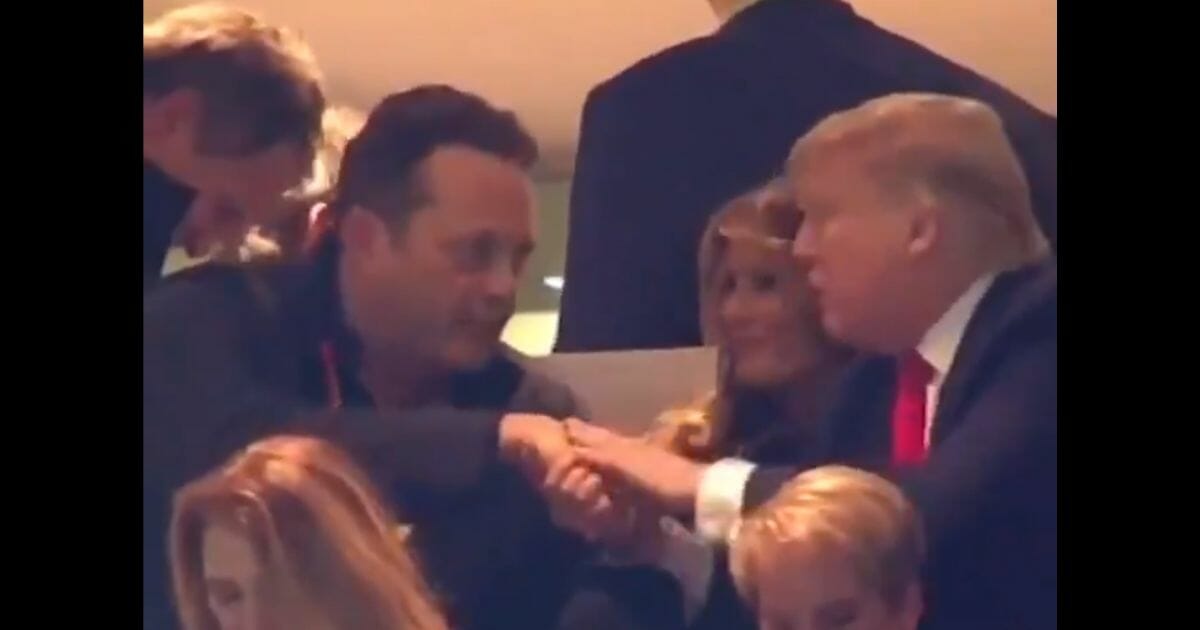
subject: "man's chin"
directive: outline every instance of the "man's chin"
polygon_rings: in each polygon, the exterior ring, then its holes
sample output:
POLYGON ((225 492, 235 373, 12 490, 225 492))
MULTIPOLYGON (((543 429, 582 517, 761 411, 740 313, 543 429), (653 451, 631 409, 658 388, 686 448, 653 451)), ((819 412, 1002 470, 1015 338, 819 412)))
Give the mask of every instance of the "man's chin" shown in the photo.
POLYGON ((444 355, 447 365, 458 371, 467 371, 480 369, 496 356, 500 348, 500 342, 497 340, 490 343, 458 343, 449 348, 444 355))

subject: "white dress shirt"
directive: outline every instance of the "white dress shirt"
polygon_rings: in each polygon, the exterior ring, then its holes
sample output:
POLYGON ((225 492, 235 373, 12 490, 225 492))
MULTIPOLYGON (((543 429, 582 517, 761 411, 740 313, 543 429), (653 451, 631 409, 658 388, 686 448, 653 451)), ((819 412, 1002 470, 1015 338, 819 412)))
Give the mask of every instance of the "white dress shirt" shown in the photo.
MULTIPOLYGON (((695 506, 696 531, 711 544, 727 544, 735 532, 742 510, 745 485, 755 468, 754 464, 741 459, 729 458, 718 461, 707 468, 701 479, 695 506)), ((956 300, 927 332, 915 349, 935 370, 927 391, 925 444, 929 446, 941 387, 952 366, 967 326, 977 307, 994 280, 995 275, 986 275, 977 280, 956 300)), ((684 584, 684 590, 691 593, 707 592, 708 582, 704 584, 684 584)), ((707 575, 692 575, 690 579, 711 578, 711 572, 707 575)), ((673 571, 681 580, 690 578, 673 571)))

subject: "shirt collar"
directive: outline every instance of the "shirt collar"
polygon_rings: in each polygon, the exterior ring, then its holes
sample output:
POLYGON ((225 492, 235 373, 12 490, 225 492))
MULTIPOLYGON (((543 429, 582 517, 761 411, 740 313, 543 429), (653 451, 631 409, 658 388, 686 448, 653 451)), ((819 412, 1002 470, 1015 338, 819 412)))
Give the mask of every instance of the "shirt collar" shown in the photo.
POLYGON ((995 274, 989 274, 981 277, 971 284, 926 333, 915 350, 936 370, 938 377, 943 377, 949 372, 967 326, 978 305, 995 279, 995 274))

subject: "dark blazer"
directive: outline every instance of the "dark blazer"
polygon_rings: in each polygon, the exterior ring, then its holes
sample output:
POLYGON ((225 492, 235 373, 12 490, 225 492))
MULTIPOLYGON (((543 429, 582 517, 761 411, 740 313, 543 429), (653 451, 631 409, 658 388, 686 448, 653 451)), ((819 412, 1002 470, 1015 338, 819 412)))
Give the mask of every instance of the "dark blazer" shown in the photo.
MULTIPOLYGON (((952 368, 945 380, 935 413, 930 458, 924 466, 904 473, 889 471, 890 414, 895 388, 896 361, 885 358, 866 359, 850 371, 843 389, 845 395, 829 414, 824 439, 828 460, 885 472, 899 483, 922 513, 930 547, 926 578, 928 612, 922 628, 1034 630, 1056 627, 1057 577, 1057 298, 1056 265, 1052 262, 999 276, 970 320, 952 368)), ((780 467, 755 470, 746 488, 745 507, 750 510, 771 496, 798 469, 780 467)))
POLYGON ((827 115, 893 92, 923 91, 975 97, 993 106, 1002 116, 1029 175, 1037 215, 1051 241, 1056 244, 1057 121, 992 82, 856 15, 849 5, 837 0, 763 0, 734 17, 713 35, 691 40, 649 57, 595 88, 585 102, 571 200, 569 235, 557 351, 578 351, 679 347, 699 344, 696 265, 698 241, 710 216, 728 200, 776 176, 795 141, 827 115))
POLYGON ((148 162, 144 162, 143 187, 143 292, 157 285, 161 277, 161 272, 176 229, 184 217, 195 196, 195 191, 171 179, 162 171, 148 162))
POLYGON ((394 501, 403 519, 413 522, 415 547, 457 628, 552 628, 575 568, 586 552, 581 541, 554 528, 538 495, 512 470, 496 461, 497 426, 502 410, 520 410, 564 417, 574 414, 574 399, 567 388, 524 370, 514 356, 500 355, 479 371, 457 375, 447 404, 408 412, 376 411, 353 377, 355 351, 343 328, 331 317, 332 285, 307 268, 251 271, 208 265, 166 279, 144 302, 143 380, 144 606, 146 627, 169 628, 176 626, 169 602, 165 541, 172 493, 255 439, 284 431, 324 436, 350 450, 394 501), (330 410, 319 349, 322 340, 333 340, 340 353, 345 407, 330 410))

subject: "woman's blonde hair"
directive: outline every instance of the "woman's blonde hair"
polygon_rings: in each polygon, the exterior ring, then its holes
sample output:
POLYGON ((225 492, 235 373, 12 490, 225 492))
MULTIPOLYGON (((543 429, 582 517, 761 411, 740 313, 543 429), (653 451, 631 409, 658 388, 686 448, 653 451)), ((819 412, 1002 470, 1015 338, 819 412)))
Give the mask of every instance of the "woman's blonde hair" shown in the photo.
POLYGON ((401 528, 365 474, 343 451, 324 441, 307 437, 279 436, 256 442, 208 475, 185 486, 177 493, 170 533, 170 549, 174 589, 183 626, 187 630, 218 630, 219 626, 207 603, 203 563, 204 531, 216 523, 244 533, 256 551, 267 581, 268 606, 278 626, 298 630, 353 628, 357 630, 443 630, 448 626, 404 541, 401 528))
MULTIPOLYGON (((710 220, 701 238, 698 260, 700 319, 705 344, 717 344, 716 321, 721 299, 720 274, 731 240, 746 240, 760 245, 766 249, 788 254, 802 217, 783 182, 773 181, 725 204, 710 220)), ((687 406, 666 411, 656 421, 650 435, 651 441, 692 459, 710 460, 731 454, 734 418, 743 414, 735 413, 736 406, 757 404, 753 396, 744 396, 733 381, 731 362, 727 352, 718 351, 718 387, 687 406)), ((814 364, 823 362, 827 358, 841 363, 846 352, 825 335, 809 284, 802 279, 796 285, 804 294, 795 296, 804 306, 802 321, 798 322, 812 337, 821 356, 814 364)))
POLYGON ((862 584, 880 594, 888 605, 898 609, 911 586, 918 583, 925 543, 918 514, 901 490, 886 479, 865 471, 842 466, 825 466, 803 472, 792 479, 773 497, 741 521, 734 534, 730 551, 730 566, 738 592, 752 607, 757 605, 761 567, 767 558, 777 559, 787 546, 798 543, 821 545, 849 557, 862 584))

